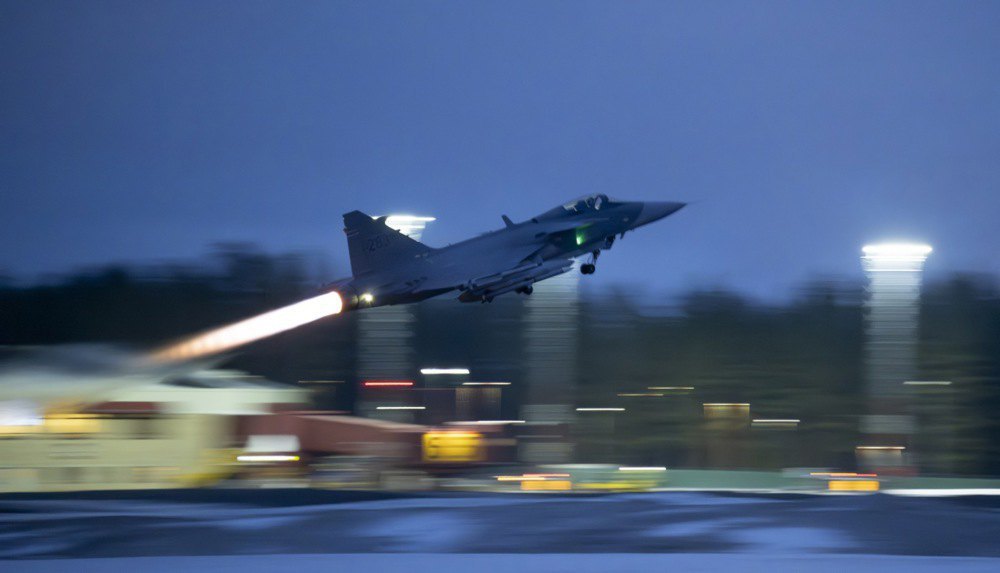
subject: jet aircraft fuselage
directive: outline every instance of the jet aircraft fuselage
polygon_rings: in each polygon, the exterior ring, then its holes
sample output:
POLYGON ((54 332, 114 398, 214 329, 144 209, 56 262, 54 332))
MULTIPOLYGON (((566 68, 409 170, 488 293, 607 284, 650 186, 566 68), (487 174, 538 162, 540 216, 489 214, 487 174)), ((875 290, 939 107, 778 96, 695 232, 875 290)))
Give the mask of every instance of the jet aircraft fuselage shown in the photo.
POLYGON ((627 232, 670 215, 686 205, 679 202, 642 202, 613 200, 604 195, 593 195, 576 200, 545 212, 524 222, 515 223, 503 215, 505 227, 443 248, 431 248, 386 225, 386 217, 373 218, 359 211, 344 214, 353 277, 329 285, 343 295, 346 308, 361 308, 414 302, 453 291, 460 291, 459 300, 490 302, 497 296, 511 292, 531 294, 534 283, 572 270, 574 258, 590 254, 590 261, 580 266, 584 275, 593 273, 600 252, 611 248, 616 239, 627 232))

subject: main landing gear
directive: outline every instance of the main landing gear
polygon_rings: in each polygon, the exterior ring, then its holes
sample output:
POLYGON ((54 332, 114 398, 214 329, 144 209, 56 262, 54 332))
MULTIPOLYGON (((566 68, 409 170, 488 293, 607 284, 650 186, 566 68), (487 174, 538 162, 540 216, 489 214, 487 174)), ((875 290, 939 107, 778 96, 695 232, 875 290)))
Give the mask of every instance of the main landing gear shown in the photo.
POLYGON ((580 269, 581 273, 585 275, 593 274, 596 270, 596 263, 598 258, 601 251, 599 250, 594 250, 591 254, 592 258, 590 263, 581 264, 580 269))
POLYGON ((526 295, 531 295, 533 292, 533 286, 529 285, 524 287, 518 288, 515 292, 526 295))

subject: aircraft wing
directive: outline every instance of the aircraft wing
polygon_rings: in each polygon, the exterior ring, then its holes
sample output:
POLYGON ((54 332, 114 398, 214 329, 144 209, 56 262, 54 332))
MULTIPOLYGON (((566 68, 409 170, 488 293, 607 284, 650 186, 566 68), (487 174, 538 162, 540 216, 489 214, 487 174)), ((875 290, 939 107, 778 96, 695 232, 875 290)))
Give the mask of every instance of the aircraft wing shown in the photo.
POLYGON ((395 284, 389 290, 400 293, 428 293, 459 289, 471 293, 495 293, 499 290, 506 292, 565 272, 572 264, 572 260, 559 255, 566 251, 565 243, 576 243, 576 234, 595 223, 594 218, 586 221, 561 221, 536 223, 539 231, 548 237, 516 248, 501 248, 490 251, 477 251, 465 257, 458 257, 440 263, 430 258, 419 272, 419 279, 395 284))
POLYGON ((557 259, 544 261, 532 253, 532 256, 505 261, 504 265, 478 265, 474 268, 451 269, 447 272, 433 274, 410 285, 396 285, 410 292, 428 292, 432 291, 458 289, 468 292, 478 294, 505 289, 504 292, 562 273, 572 267, 573 261, 569 259, 557 259))
POLYGON ((494 297, 510 292, 530 287, 535 283, 570 271, 573 267, 573 260, 560 258, 547 261, 528 261, 507 271, 476 279, 464 285, 463 292, 459 299, 464 302, 478 301, 483 299, 490 300, 494 297))

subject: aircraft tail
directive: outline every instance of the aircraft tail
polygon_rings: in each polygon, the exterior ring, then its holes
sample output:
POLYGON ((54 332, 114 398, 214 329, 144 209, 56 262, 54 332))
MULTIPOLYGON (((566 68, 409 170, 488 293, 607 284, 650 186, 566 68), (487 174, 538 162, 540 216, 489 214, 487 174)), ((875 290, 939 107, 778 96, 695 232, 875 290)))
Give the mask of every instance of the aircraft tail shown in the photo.
POLYGON ((368 215, 359 211, 353 211, 343 216, 349 251, 352 274, 356 277, 379 269, 409 262, 419 255, 430 252, 431 248, 386 225, 386 216, 375 219, 368 215))

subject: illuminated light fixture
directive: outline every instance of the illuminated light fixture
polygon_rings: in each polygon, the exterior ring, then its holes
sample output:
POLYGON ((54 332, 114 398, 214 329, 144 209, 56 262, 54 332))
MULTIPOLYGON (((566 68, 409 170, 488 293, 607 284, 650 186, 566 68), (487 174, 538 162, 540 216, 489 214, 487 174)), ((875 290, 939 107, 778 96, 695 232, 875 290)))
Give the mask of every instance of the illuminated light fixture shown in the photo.
POLYGON ((649 390, 672 391, 691 391, 696 388, 692 386, 652 386, 647 388, 649 390))
POLYGON ((905 243, 886 243, 880 244, 867 245, 862 248, 864 264, 869 271, 882 272, 910 272, 919 270, 928 256, 934 250, 929 245, 905 243))
POLYGON ((856 448, 857 450, 878 451, 901 451, 907 449, 903 446, 857 446, 856 448))
POLYGON ((366 304, 370 304, 374 302, 374 297, 372 293, 368 292, 367 292, 360 295, 360 301, 366 304))
POLYGON ((659 393, 618 393, 617 396, 622 397, 661 397, 665 394, 659 393))
POLYGON ((839 472, 811 472, 809 476, 826 477, 835 477, 839 478, 850 477, 877 477, 877 474, 873 473, 869 473, 839 472))
POLYGON ((237 460, 241 462, 278 462, 299 461, 299 456, 295 455, 284 455, 262 454, 245 454, 237 456, 237 460))
POLYGON ((618 468, 618 471, 627 472, 634 472, 657 471, 666 471, 667 468, 663 466, 622 466, 618 468))
POLYGON ((465 386, 508 386, 512 384, 509 382, 463 382, 462 385, 465 386))
POLYGON ((523 491, 570 491, 572 488, 572 482, 568 480, 559 480, 551 479, 535 480, 527 479, 521 481, 520 488, 523 491))
POLYGON ((950 381, 904 381, 903 384, 913 386, 949 386, 953 383, 950 381))
POLYGON ((444 429, 446 430, 436 430, 427 432, 424 434, 425 438, 428 436, 435 437, 458 438, 482 438, 482 434, 475 432, 466 432, 444 429))
POLYGON ((423 406, 378 406, 375 410, 424 410, 427 409, 423 406))
POLYGON ((574 410, 581 412, 621 412, 625 411, 625 408, 621 407, 579 407, 574 410))
POLYGON ((467 375, 471 372, 466 368, 422 368, 419 372, 423 375, 467 375))
POLYGON ((866 492, 878 491, 880 485, 877 480, 829 480, 828 485, 829 491, 868 491, 866 492))
POLYGON ((460 425, 494 425, 517 424, 523 424, 527 422, 524 420, 476 420, 472 421, 459 421, 449 422, 449 424, 460 425))
POLYGON ((344 308, 341 296, 336 292, 331 292, 302 301, 200 334, 148 354, 146 360, 156 363, 182 361, 224 352, 341 312, 344 308))
POLYGON ((754 424, 762 424, 785 425, 796 425, 800 423, 800 419, 753 419, 752 422, 754 424))
POLYGON ((883 244, 868 245, 864 246, 862 250, 865 255, 872 257, 925 257, 931 253, 933 249, 929 245, 902 243, 887 243, 883 244))
POLYGON ((411 381, 366 381, 362 384, 366 387, 411 387, 415 384, 411 381))
POLYGON ((556 478, 567 478, 571 475, 567 473, 526 473, 521 475, 500 475, 496 476, 497 481, 530 482, 544 481, 556 478))
POLYGON ((401 214, 394 214, 386 216, 385 224, 389 227, 417 240, 419 240, 421 234, 427 223, 435 221, 437 218, 426 216, 420 216, 401 214))

